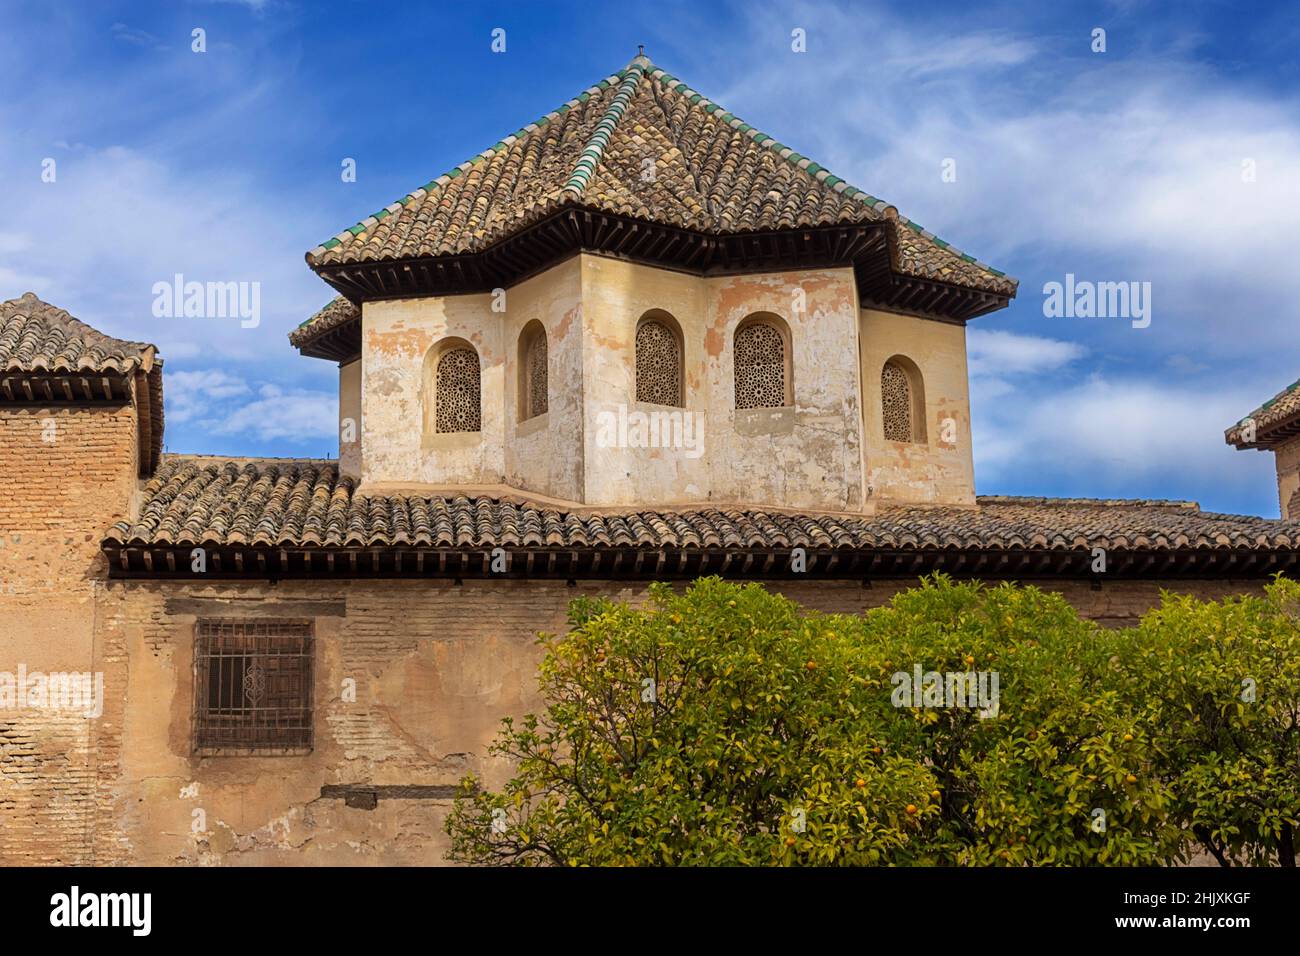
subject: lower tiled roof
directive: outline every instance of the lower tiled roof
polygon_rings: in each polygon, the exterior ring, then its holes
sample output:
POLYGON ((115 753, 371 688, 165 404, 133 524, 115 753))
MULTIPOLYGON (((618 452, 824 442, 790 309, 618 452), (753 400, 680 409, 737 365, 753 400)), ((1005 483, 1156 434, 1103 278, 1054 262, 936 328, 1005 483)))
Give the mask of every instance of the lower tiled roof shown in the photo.
POLYGON ((418 548, 443 549, 527 548, 542 549, 717 549, 759 552, 800 547, 820 551, 1089 551, 1098 547, 1113 551, 1295 550, 1300 543, 1300 524, 1247 516, 1203 513, 1191 502, 992 497, 979 499, 977 507, 887 507, 870 516, 789 513, 758 509, 629 509, 617 513, 568 510, 500 498, 427 495, 356 495, 353 479, 340 476, 334 460, 259 460, 166 456, 147 486, 137 518, 113 525, 103 542, 106 548, 203 546, 296 549, 418 548))

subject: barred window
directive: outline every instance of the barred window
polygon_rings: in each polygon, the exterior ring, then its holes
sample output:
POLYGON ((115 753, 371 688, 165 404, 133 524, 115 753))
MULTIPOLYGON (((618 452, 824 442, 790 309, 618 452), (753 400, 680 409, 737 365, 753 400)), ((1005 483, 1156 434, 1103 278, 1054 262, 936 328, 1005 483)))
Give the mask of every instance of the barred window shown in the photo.
POLYGON ((438 360, 436 376, 436 429, 437 433, 478 432, 481 428, 480 365, 477 353, 470 347, 457 347, 444 352, 438 360))
POLYGON ((679 336, 665 322, 655 319, 644 319, 638 324, 635 345, 636 401, 669 406, 682 407, 682 351, 679 336))
POLYGON ((735 408, 740 409, 782 407, 788 404, 786 349, 783 334, 774 326, 766 322, 756 322, 740 326, 735 336, 734 348, 735 382, 735 408))
POLYGON ((308 752, 313 746, 313 682, 314 640, 311 622, 267 619, 208 619, 197 622, 195 643, 194 746, 196 754, 308 752))
POLYGON ((884 435, 889 441, 912 442, 914 433, 913 420, 913 398, 908 373, 898 364, 892 360, 884 365, 881 379, 882 411, 884 435))
POLYGON ((544 414, 548 411, 548 362, 546 333, 540 322, 534 320, 527 325, 521 336, 520 384, 521 408, 520 420, 526 420, 544 414))

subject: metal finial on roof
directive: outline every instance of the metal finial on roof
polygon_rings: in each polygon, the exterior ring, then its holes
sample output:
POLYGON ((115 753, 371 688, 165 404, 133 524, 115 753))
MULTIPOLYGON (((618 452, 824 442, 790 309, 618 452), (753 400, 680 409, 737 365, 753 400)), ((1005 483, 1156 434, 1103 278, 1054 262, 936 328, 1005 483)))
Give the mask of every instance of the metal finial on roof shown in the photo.
POLYGON ((638 56, 644 56, 644 47, 642 44, 638 44, 638 56))

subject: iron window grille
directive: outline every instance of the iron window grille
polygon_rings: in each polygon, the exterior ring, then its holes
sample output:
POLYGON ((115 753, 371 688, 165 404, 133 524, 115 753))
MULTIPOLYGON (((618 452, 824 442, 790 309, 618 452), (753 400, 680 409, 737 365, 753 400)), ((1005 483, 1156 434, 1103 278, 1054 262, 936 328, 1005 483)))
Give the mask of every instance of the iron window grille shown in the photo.
POLYGON ((313 702, 314 636, 310 621, 235 619, 207 619, 196 622, 194 750, 199 755, 308 753, 313 747, 313 702))

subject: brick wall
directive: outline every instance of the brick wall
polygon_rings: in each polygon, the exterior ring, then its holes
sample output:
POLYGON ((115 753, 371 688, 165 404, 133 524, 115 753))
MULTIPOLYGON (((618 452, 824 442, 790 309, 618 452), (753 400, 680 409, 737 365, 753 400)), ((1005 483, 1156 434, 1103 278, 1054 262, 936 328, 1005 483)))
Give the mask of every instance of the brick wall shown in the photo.
MULTIPOLYGON (((126 508, 136 484, 137 440, 134 408, 122 407, 37 408, 0 407, 0 673, 94 672, 96 588, 104 568, 98 545, 107 526, 126 508)), ((96 740, 106 728, 72 709, 0 707, 0 863, 88 863, 96 803, 96 740)))

